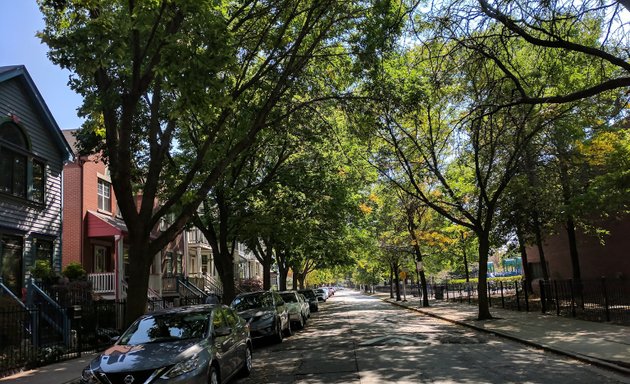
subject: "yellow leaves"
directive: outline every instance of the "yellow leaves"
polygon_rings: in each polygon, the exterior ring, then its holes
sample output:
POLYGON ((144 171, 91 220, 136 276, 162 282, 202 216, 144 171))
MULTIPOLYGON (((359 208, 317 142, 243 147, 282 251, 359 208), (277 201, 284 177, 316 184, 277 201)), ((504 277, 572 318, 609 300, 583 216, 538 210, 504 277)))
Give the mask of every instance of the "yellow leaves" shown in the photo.
POLYGON ((377 205, 381 205, 382 204, 382 200, 379 196, 372 192, 369 196, 368 199, 373 202, 377 204, 377 205))
POLYGON ((418 241, 424 245, 430 247, 438 247, 443 250, 446 250, 450 244, 454 244, 455 240, 448 236, 436 231, 422 231, 417 234, 418 241))
POLYGON ((365 203, 360 203, 359 206, 360 211, 365 214, 370 214, 373 210, 372 208, 365 203))
POLYGON ((588 143, 582 144, 578 144, 578 149, 586 158, 589 163, 593 166, 602 166, 606 165, 608 157, 615 152, 615 146, 619 138, 617 133, 613 132, 603 132, 599 134, 588 143))

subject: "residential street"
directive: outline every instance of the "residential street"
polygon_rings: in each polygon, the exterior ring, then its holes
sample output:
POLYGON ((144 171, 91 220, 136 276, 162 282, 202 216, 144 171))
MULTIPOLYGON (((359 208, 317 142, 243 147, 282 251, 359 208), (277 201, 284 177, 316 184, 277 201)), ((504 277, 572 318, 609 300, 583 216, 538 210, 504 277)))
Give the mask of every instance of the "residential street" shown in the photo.
POLYGON ((254 371, 250 377, 236 382, 240 383, 482 383, 630 383, 630 378, 594 367, 575 360, 533 348, 499 337, 469 329, 417 313, 350 290, 342 290, 320 307, 320 312, 314 314, 305 329, 284 340, 282 344, 259 343, 254 352, 254 371))

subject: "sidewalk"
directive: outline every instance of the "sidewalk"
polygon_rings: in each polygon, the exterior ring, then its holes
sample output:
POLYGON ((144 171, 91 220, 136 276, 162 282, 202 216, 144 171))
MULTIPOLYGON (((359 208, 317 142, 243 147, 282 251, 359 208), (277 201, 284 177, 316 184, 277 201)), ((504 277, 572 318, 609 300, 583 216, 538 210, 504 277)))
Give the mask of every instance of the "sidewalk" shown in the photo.
POLYGON ((549 351, 564 355, 601 367, 614 370, 621 373, 630 374, 630 327, 574 319, 541 314, 537 312, 520 312, 493 307, 489 308, 494 319, 483 321, 477 320, 477 306, 437 300, 430 300, 430 307, 421 309, 419 298, 407 296, 408 301, 404 302, 391 299, 389 293, 375 293, 371 295, 391 303, 438 318, 482 331, 491 333, 549 351))
POLYGON ((77 358, 41 367, 31 370, 22 372, 0 379, 0 382, 5 382, 13 384, 23 383, 34 384, 70 384, 79 383, 82 370, 96 355, 92 353, 86 353, 81 358, 77 358))

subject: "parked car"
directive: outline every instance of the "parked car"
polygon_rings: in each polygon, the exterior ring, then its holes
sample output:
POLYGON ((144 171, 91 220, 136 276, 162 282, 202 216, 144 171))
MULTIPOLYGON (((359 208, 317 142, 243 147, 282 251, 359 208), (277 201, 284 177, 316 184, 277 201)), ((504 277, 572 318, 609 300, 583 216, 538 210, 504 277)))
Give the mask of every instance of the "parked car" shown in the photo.
POLYGON ((319 302, 317 296, 317 295, 313 289, 303 289, 298 291, 299 293, 303 294, 306 298, 309 304, 309 308, 310 312, 318 312, 319 308, 319 302))
POLYGON ((252 343, 247 323, 232 309, 223 305, 198 305, 166 309, 141 316, 116 340, 115 344, 94 358, 82 372, 81 383, 85 384, 118 383, 224 383, 239 373, 248 376, 252 368, 252 343))
POLYGON ((239 294, 231 303, 231 307, 236 310, 241 317, 248 321, 252 338, 255 339, 269 337, 274 338, 276 342, 282 342, 284 334, 288 336, 292 334, 291 325, 289 318, 288 309, 283 299, 277 292, 269 291, 259 291, 239 294))
POLYGON ((328 298, 328 293, 326 289, 324 288, 318 288, 314 290, 317 296, 319 301, 321 301, 326 302, 326 301, 328 298))
POLYGON ((292 324, 296 326, 296 329, 302 329, 310 315, 309 304, 304 300, 303 296, 296 291, 283 291, 279 292, 286 304, 289 312, 289 318, 292 324))

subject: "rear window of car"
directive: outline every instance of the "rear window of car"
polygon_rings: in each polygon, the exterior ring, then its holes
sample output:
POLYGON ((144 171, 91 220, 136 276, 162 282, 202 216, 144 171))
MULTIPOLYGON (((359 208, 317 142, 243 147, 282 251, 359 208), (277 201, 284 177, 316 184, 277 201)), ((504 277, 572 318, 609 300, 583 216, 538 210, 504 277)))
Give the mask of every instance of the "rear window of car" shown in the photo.
POLYGON ((308 298, 314 298, 315 296, 315 294, 313 290, 306 290, 305 291, 301 291, 299 292, 303 294, 308 298))
POLYGON ((281 295, 284 301, 287 302, 299 302, 295 293, 281 293, 281 295))

